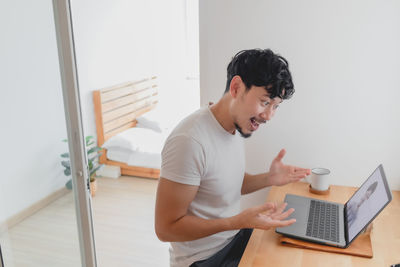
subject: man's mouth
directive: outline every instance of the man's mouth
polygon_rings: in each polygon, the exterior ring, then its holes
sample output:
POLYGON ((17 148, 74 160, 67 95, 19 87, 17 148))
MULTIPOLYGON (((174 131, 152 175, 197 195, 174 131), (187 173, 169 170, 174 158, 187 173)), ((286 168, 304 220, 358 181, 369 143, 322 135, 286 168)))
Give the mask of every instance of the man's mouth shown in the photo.
POLYGON ((264 123, 266 121, 260 122, 255 119, 256 118, 251 118, 250 121, 252 127, 251 127, 252 129, 250 130, 254 131, 257 130, 260 124, 260 123, 264 123))

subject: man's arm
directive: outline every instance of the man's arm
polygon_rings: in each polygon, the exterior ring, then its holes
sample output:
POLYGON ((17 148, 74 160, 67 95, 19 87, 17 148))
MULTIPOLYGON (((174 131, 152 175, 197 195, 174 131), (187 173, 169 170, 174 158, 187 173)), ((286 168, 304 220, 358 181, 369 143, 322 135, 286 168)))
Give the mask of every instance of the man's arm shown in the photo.
POLYGON ((269 172, 264 173, 256 175, 252 175, 245 173, 241 191, 242 194, 247 194, 269 186, 276 185, 278 186, 288 184, 286 183, 296 182, 305 177, 311 173, 310 169, 303 168, 289 165, 283 165, 282 160, 286 152, 283 148, 274 160, 272 161, 269 172))
POLYGON ((268 173, 264 173, 256 175, 252 175, 247 173, 245 173, 241 190, 242 195, 254 192, 261 189, 273 185, 269 183, 268 177, 268 173))
POLYGON ((230 229, 229 223, 227 219, 207 220, 187 214, 188 207, 193 200, 198 190, 198 186, 188 185, 177 183, 164 178, 160 178, 157 193, 155 216, 155 225, 156 233, 160 240, 165 241, 187 241, 196 239, 230 229))
POLYGON ((217 219, 205 219, 187 214, 188 208, 190 204, 194 199, 198 189, 198 186, 187 185, 174 182, 164 178, 160 178, 157 194, 155 213, 155 228, 158 238, 163 241, 176 242, 188 241, 197 239, 211 235, 223 231, 247 228, 269 229, 273 227, 280 227, 287 226, 295 222, 294 218, 290 220, 284 220, 295 210, 293 209, 283 212, 286 205, 277 206, 273 203, 269 203, 256 207, 248 209, 233 217, 217 219))

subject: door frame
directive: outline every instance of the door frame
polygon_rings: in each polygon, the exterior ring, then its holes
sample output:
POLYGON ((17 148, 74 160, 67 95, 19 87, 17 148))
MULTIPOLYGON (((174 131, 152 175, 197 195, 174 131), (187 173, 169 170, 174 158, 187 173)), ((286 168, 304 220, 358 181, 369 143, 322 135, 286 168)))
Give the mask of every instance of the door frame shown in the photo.
POLYGON ((80 98, 73 33, 70 2, 69 0, 53 0, 53 7, 56 30, 59 61, 63 95, 64 106, 69 149, 70 153, 72 184, 76 210, 76 214, 79 238, 81 259, 82 266, 87 267, 93 267, 97 266, 95 247, 90 193, 87 160, 82 121, 80 98))

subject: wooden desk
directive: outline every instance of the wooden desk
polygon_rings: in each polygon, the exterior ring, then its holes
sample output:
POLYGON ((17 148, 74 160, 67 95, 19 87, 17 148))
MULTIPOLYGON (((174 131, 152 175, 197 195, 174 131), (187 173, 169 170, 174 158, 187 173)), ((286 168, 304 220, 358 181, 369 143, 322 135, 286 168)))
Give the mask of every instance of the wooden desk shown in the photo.
MULTIPOLYGON (((400 263, 400 191, 394 191, 392 201, 378 216, 373 222, 373 227, 371 236, 371 240, 373 249, 373 259, 352 256, 284 246, 279 243, 279 235, 273 230, 254 230, 238 267, 285 266, 289 266, 293 267, 300 266, 333 266, 337 267, 348 266, 378 266, 389 267, 391 264, 400 263)), ((330 194, 324 196, 312 194, 308 191, 308 183, 299 182, 294 184, 289 184, 282 187, 272 187, 268 196, 267 201, 283 202, 286 193, 301 195, 321 199, 345 203, 357 188, 352 187, 338 186, 331 186, 330 194)))

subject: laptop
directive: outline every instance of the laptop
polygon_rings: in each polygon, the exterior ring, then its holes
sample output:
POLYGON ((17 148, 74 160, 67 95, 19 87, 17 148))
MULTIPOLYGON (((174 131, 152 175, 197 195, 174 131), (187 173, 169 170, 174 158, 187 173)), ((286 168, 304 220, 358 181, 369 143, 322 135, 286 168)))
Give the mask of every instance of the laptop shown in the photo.
POLYGON ((296 218, 296 223, 286 227, 276 228, 276 232, 290 237, 337 247, 344 248, 348 247, 355 239, 375 218, 388 204, 393 199, 388 184, 383 168, 382 163, 376 169, 346 203, 342 204, 295 195, 287 194, 284 201, 288 203, 286 210, 293 207, 295 210, 287 219, 296 218))

